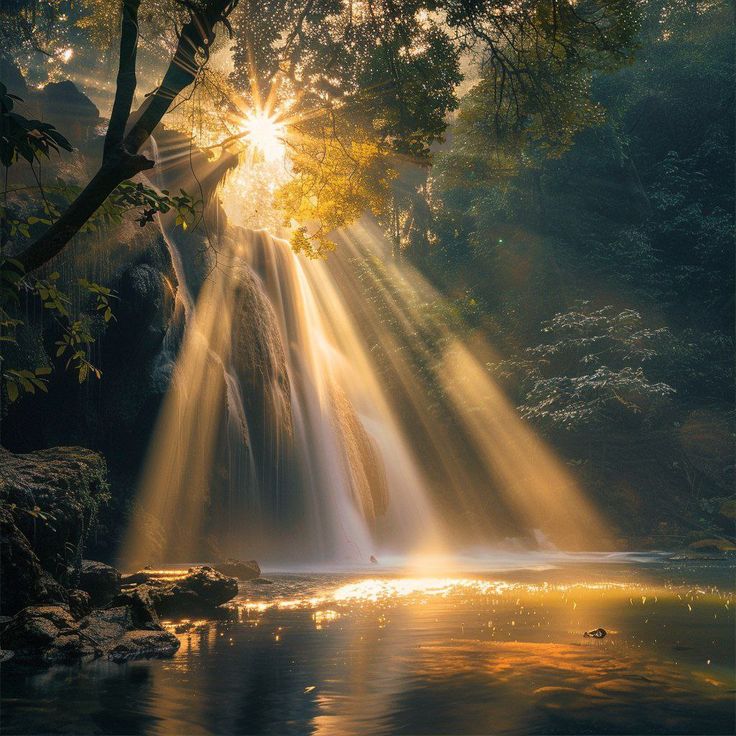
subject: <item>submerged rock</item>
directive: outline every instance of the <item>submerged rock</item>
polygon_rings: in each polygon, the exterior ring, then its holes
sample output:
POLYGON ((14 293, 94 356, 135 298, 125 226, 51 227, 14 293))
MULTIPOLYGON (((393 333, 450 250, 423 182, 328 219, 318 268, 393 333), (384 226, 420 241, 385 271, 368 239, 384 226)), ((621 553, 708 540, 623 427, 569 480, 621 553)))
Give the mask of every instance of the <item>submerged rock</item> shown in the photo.
POLYGON ((121 584, 121 579, 119 571, 111 566, 101 562, 83 559, 79 579, 79 588, 89 594, 93 605, 100 606, 108 604, 120 590, 121 584))

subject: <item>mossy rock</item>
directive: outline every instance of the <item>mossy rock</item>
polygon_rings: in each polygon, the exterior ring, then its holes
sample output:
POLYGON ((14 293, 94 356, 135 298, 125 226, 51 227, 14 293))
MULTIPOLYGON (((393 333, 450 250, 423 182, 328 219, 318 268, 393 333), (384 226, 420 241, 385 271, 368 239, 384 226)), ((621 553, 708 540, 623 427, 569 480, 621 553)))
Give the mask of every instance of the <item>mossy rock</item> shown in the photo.
POLYGON ((0 502, 11 515, 18 529, 25 536, 43 568, 65 585, 74 584, 81 568, 82 550, 87 535, 94 526, 100 507, 109 500, 106 462, 100 454, 81 447, 58 447, 25 454, 14 454, 0 447, 0 502))

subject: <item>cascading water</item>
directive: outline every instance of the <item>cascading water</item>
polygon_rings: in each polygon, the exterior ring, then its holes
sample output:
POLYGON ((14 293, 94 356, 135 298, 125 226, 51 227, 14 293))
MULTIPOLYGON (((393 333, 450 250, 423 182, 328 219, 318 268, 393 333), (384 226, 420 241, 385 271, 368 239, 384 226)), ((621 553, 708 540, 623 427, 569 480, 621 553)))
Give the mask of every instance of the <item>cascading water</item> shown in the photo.
POLYGON ((324 264, 302 263, 286 243, 265 233, 224 225, 209 234, 217 243, 206 248, 201 235, 181 233, 165 218, 160 221, 178 281, 177 310, 156 368, 163 381, 170 377, 170 386, 152 444, 123 558, 125 566, 226 555, 254 555, 265 561, 357 563, 385 550, 408 552, 425 543, 437 544, 441 535, 423 490, 424 483, 353 326, 340 312, 335 290, 325 281, 324 264))
POLYGON ((494 544, 540 547, 552 542, 570 548, 592 548, 605 540, 605 527, 567 472, 518 416, 485 370, 491 356, 487 345, 465 343, 425 307, 440 298, 411 266, 392 264, 381 231, 365 222, 340 235, 340 253, 326 262, 302 259, 283 240, 229 223, 217 200, 207 205, 206 226, 184 232, 166 218, 160 221, 178 281, 176 310, 156 371, 169 387, 151 447, 122 561, 125 566, 231 556, 255 556, 267 563, 361 563, 373 556, 452 551, 494 544), (383 264, 391 286, 378 277, 375 267, 359 272, 365 264, 383 264))

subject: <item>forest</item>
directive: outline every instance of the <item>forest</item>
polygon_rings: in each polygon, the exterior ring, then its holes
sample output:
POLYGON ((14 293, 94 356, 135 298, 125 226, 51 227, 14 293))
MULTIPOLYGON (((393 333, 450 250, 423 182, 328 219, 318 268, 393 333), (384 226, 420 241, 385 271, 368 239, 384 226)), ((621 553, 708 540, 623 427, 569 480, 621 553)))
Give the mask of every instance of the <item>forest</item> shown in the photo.
POLYGON ((734 6, 724 0, 120 0, 4 0, 0 5, 0 608, 0 733, 727 733, 733 721, 733 563, 736 553, 734 362, 735 291, 734 6), (47 690, 68 708, 40 701, 47 690))

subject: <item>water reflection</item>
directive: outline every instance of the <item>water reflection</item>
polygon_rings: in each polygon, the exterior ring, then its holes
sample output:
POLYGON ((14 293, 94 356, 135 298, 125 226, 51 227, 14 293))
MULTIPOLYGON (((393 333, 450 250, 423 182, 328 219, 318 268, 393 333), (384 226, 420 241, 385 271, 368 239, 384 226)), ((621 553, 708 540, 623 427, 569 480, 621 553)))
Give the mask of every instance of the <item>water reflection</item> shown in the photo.
MULTIPOLYGON (((423 577, 332 575, 277 575, 272 586, 245 586, 229 620, 178 625, 181 650, 172 660, 128 663, 122 666, 104 662, 32 673, 6 664, 2 671, 3 733, 130 733, 177 734, 306 733, 727 733, 733 731, 733 586, 696 585, 662 570, 631 584, 632 570, 592 570, 593 583, 579 584, 545 570, 498 579, 491 576, 423 577), (583 639, 583 630, 602 625, 609 633, 603 640, 583 639)), ((723 569, 721 577, 732 578, 732 570, 723 569)))

